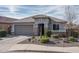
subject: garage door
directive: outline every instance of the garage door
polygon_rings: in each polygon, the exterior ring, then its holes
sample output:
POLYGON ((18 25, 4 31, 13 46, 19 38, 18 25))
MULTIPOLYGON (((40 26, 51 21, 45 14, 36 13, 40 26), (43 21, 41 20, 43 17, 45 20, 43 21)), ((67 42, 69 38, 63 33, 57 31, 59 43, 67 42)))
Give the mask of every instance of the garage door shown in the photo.
POLYGON ((21 35, 32 35, 33 33, 33 26, 31 25, 16 25, 15 28, 15 33, 21 35))

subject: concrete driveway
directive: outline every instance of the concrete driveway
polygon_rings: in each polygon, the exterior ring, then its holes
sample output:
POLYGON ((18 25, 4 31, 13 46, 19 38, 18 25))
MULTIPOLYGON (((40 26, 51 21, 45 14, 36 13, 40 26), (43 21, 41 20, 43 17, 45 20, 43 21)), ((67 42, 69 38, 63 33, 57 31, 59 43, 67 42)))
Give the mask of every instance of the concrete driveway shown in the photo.
POLYGON ((15 45, 19 42, 27 39, 31 37, 28 36, 8 36, 10 37, 0 38, 3 40, 0 40, 0 52, 7 52, 11 47, 15 45))

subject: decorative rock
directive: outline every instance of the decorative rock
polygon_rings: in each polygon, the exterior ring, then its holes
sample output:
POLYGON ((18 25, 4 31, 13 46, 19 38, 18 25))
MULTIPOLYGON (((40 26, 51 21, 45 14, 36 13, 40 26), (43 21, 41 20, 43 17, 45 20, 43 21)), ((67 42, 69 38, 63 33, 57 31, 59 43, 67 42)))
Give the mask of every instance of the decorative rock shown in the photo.
POLYGON ((28 41, 31 42, 31 38, 29 38, 28 41))

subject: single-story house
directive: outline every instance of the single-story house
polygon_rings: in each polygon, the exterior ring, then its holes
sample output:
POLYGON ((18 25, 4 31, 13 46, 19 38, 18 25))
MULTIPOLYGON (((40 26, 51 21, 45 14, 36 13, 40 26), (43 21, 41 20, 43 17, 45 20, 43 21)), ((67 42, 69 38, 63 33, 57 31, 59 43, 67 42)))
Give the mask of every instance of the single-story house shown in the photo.
POLYGON ((5 30, 3 31, 10 32, 11 30, 11 26, 12 28, 13 21, 18 20, 16 19, 7 17, 1 16, 0 17, 0 30, 5 30))
POLYGON ((57 18, 45 15, 35 15, 33 16, 32 16, 25 18, 14 21, 12 25, 12 31, 10 31, 14 34, 19 35, 38 35, 42 34, 42 35, 48 31, 49 30, 53 31, 55 33, 66 33, 66 29, 65 24, 68 22, 57 18))

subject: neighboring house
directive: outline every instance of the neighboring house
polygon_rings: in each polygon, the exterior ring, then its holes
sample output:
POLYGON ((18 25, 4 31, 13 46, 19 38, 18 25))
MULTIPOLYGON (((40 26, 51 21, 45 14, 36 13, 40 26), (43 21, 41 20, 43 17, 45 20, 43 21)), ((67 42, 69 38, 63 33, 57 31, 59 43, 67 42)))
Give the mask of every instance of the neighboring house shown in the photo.
POLYGON ((0 23, 0 30, 3 30, 8 32, 8 28, 11 26, 11 23, 1 22, 0 23))
POLYGON ((44 15, 37 15, 33 16, 22 19, 15 21, 12 25, 12 33, 18 35, 38 35, 43 34, 47 32, 49 30, 53 31, 55 33, 66 33, 66 29, 65 25, 67 22, 63 20, 53 17, 44 15))
POLYGON ((8 32, 8 34, 11 30, 12 25, 15 20, 18 20, 16 19, 15 19, 7 17, 0 16, 0 30, 4 30, 8 32))

